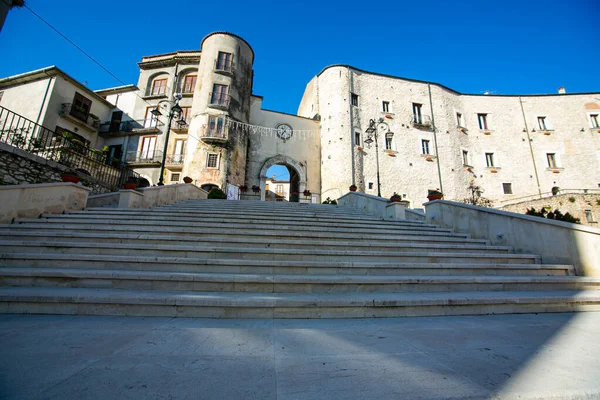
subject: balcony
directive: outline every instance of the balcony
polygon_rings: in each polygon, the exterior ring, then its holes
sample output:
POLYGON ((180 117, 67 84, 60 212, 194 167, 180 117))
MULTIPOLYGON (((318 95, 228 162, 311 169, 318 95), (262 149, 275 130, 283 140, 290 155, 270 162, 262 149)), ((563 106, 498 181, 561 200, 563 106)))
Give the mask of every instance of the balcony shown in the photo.
POLYGON ((209 107, 220 109, 224 109, 222 110, 228 109, 230 102, 231 97, 227 94, 218 92, 210 92, 209 95, 209 107))
POLYGON ((144 165, 160 165, 162 161, 163 152, 158 150, 146 150, 148 151, 136 152, 126 152, 125 162, 129 164, 144 165))
POLYGON ((165 165, 171 168, 183 167, 183 164, 185 159, 185 155, 183 154, 171 154, 166 156, 165 165))
POLYGON ((200 138, 203 142, 208 143, 225 143, 228 139, 228 131, 227 127, 223 126, 214 127, 204 125, 201 130, 200 138))
POLYGON ((234 72, 233 64, 232 60, 227 61, 223 60, 215 60, 215 64, 214 71, 218 73, 231 74, 231 76, 234 72))
POLYGON ((430 130, 432 126, 431 117, 427 115, 413 115, 412 122, 413 127, 419 129, 430 130))
POLYGON ((95 132, 99 129, 100 125, 99 119, 91 114, 85 109, 82 107, 77 106, 70 103, 63 103, 59 111, 59 115, 64 118, 74 123, 90 132, 95 132))
POLYGON ((100 134, 113 136, 120 135, 125 135, 133 133, 159 133, 164 124, 160 121, 156 119, 146 119, 142 120, 132 120, 112 123, 110 122, 105 122, 100 125, 99 130, 100 134))

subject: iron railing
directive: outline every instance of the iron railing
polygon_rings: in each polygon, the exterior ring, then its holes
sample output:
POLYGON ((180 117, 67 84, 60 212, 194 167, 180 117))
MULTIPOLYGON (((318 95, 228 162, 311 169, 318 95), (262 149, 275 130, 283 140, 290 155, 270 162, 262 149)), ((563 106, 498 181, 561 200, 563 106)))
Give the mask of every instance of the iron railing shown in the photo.
POLYGON ((127 163, 134 164, 134 163, 141 164, 149 164, 160 163, 162 162, 163 152, 159 150, 147 150, 139 152, 135 151, 127 152, 125 160, 127 163))
POLYGON ((227 94, 220 92, 210 92, 209 95, 210 97, 209 102, 211 106, 215 106, 228 107, 230 103, 230 96, 227 94))
POLYGON ((220 128, 208 126, 207 125, 202 126, 201 135, 200 134, 201 139, 221 139, 226 140, 228 135, 226 126, 221 126, 220 128))
POLYGON ((80 172, 85 173, 99 183, 112 189, 120 187, 130 176, 139 177, 138 174, 121 164, 120 160, 109 160, 107 154, 100 150, 87 147, 80 142, 76 142, 60 135, 49 129, 10 110, 0 106, 0 141, 17 148, 45 159, 53 161, 80 172))
POLYGON ((71 103, 63 103, 59 112, 61 116, 69 115, 73 117, 91 127, 95 129, 98 129, 100 125, 100 122, 98 118, 94 117, 86 110, 71 103))
POLYGON ((183 165, 185 157, 185 155, 183 154, 171 154, 166 156, 166 160, 164 164, 172 166, 183 165))
POLYGON ((154 118, 149 118, 147 119, 137 120, 133 120, 118 122, 105 122, 100 125, 99 133, 127 133, 134 132, 139 130, 154 129, 160 129, 164 124, 160 121, 154 118))
POLYGON ((413 114, 412 122, 414 126, 419 127, 431 127, 432 123, 431 118, 429 115, 423 115, 413 114))

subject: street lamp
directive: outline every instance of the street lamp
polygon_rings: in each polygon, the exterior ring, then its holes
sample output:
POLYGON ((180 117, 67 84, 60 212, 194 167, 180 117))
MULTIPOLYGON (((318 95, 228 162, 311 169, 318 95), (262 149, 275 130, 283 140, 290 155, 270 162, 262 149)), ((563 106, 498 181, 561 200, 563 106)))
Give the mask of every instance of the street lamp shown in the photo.
MULTIPOLYGON (((379 168, 378 145, 378 132, 377 123, 374 119, 370 119, 369 126, 365 131, 368 135, 367 139, 364 140, 364 143, 368 145, 369 149, 373 142, 375 142, 376 152, 376 158, 377 178, 377 182, 378 196, 381 197, 380 172, 379 168)), ((379 123, 383 123, 380 119, 379 123)))
POLYGON ((159 107, 162 103, 168 104, 170 108, 168 115, 168 121, 166 134, 165 139, 160 171, 159 176, 159 180, 157 185, 161 186, 164 185, 163 178, 165 165, 167 154, 169 137, 171 128, 172 121, 174 118, 179 120, 175 122, 181 126, 187 125, 187 123, 183 117, 183 109, 179 106, 179 102, 183 96, 180 94, 176 94, 174 100, 164 100, 160 101, 156 107, 151 111, 151 114, 157 117, 164 115, 160 112, 159 107))

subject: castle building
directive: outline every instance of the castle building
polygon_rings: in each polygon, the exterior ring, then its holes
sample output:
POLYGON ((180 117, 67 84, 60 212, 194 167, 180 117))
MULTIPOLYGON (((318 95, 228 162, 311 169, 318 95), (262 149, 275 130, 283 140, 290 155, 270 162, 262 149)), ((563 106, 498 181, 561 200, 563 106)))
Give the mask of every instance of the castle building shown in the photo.
POLYGON ((151 184, 160 182, 161 161, 166 160, 162 180, 167 184, 181 182, 186 175, 205 189, 230 185, 261 186, 261 199, 265 200, 268 171, 273 165, 285 165, 290 173, 288 193, 311 190, 313 202, 342 196, 353 183, 364 193, 389 197, 395 192, 418 207, 426 200, 428 189, 440 189, 450 201, 467 197, 470 183, 484 189, 484 196, 498 203, 551 191, 553 187, 590 190, 600 188, 600 93, 567 93, 561 88, 557 94, 525 95, 464 94, 439 84, 368 72, 346 65, 334 65, 324 68, 307 85, 296 115, 262 109, 262 97, 253 94, 254 50, 243 38, 227 32, 214 32, 203 38, 200 51, 181 51, 141 58, 138 84, 96 91, 95 95, 114 105, 112 113, 98 128, 98 146, 108 146, 112 155, 125 161, 151 184), (182 109, 177 118, 167 118, 176 103, 182 109))

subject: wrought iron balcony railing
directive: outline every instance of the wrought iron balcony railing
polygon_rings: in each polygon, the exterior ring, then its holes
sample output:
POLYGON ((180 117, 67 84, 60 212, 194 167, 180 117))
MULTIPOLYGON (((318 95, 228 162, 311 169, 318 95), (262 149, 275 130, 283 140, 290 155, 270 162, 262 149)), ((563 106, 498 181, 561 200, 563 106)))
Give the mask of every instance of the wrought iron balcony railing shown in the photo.
POLYGON ((226 126, 221 126, 218 128, 214 126, 213 127, 204 125, 201 130, 200 137, 202 141, 209 142, 225 142, 228 137, 228 130, 226 126))
POLYGON ((414 114, 413 117, 412 122, 413 126, 417 127, 418 128, 429 128, 432 126, 431 117, 427 115, 420 115, 414 114))
POLYGON ((147 151, 135 152, 127 152, 126 155, 125 161, 130 164, 148 164, 161 163, 162 161, 163 152, 159 150, 145 150, 147 151))
POLYGON ((164 164, 172 166, 183 165, 185 159, 185 155, 183 154, 171 154, 166 156, 166 160, 164 164))
POLYGON ((63 103, 59 112, 59 115, 64 116, 70 116, 76 119, 94 129, 98 129, 100 125, 100 120, 96 117, 89 113, 85 108, 75 105, 71 103, 63 103))
POLYGON ((210 106, 217 107, 221 107, 225 108, 229 107, 230 101, 230 96, 227 94, 219 92, 210 92, 209 95, 210 96, 209 101, 210 106))
POLYGON ((164 124, 160 121, 154 118, 148 118, 150 119, 137 120, 133 120, 117 122, 105 122, 100 125, 100 133, 127 133, 134 132, 140 130, 159 130, 164 124))

